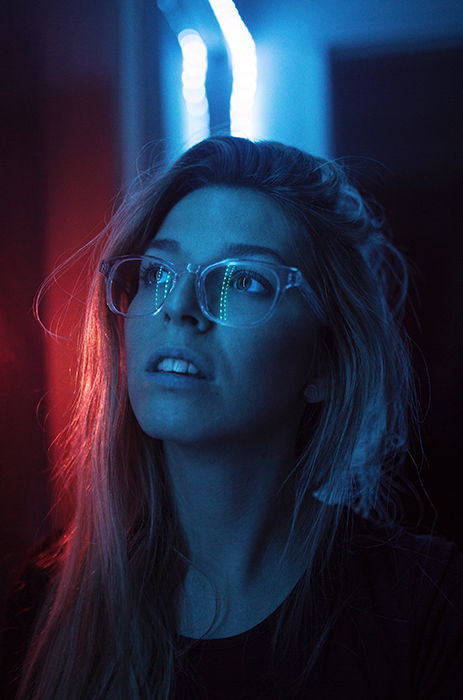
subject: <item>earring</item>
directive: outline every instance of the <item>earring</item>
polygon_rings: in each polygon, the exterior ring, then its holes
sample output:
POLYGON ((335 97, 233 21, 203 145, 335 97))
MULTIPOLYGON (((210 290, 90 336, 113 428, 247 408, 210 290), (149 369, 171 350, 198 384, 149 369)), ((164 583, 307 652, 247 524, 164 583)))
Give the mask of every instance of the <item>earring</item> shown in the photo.
POLYGON ((314 384, 309 384, 306 388, 304 392, 304 396, 307 403, 316 403, 321 401, 322 399, 320 395, 319 387, 314 384))

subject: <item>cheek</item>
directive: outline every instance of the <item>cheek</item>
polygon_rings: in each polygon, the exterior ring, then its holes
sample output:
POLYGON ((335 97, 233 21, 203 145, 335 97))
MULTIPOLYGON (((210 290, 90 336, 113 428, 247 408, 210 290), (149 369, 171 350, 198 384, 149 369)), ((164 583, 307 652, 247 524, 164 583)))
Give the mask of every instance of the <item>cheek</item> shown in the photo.
POLYGON ((130 365, 133 360, 133 356, 136 345, 134 335, 134 329, 129 324, 126 320, 124 327, 124 345, 126 361, 127 368, 128 372, 130 365))
POLYGON ((254 378, 261 378, 259 383, 273 389, 277 388, 282 395, 298 392, 304 388, 312 367, 314 359, 317 339, 316 330, 306 323, 301 323, 300 319, 293 320, 288 319, 284 322, 276 323, 264 329, 259 338, 254 337, 254 343, 250 348, 244 339, 240 347, 247 348, 247 364, 254 378))
POLYGON ((124 327, 124 339, 125 357, 129 386, 133 376, 137 373, 139 373, 143 362, 143 358, 146 357, 147 339, 144 334, 143 328, 138 320, 126 319, 124 327))

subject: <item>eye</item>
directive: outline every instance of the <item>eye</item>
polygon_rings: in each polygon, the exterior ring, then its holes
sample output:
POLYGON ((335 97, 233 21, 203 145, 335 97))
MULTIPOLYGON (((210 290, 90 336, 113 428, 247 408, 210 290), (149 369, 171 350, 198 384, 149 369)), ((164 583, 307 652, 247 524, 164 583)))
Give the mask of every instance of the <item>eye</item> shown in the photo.
POLYGON ((235 270, 229 280, 229 285, 238 291, 251 293, 252 294, 266 295, 272 291, 272 285, 266 278, 255 271, 254 270, 235 270))
POLYGON ((160 284, 167 284, 171 281, 172 275, 171 271, 167 268, 154 263, 150 263, 140 268, 140 283, 146 286, 150 286, 160 284))

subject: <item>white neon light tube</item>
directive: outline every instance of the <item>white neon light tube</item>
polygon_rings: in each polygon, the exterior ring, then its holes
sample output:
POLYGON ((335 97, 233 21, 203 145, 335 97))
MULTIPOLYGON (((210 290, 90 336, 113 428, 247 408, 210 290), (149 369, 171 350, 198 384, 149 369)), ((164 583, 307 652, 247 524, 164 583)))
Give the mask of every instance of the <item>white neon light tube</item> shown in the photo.
POLYGON ((206 95, 207 51, 206 45, 198 32, 192 29, 185 29, 178 34, 178 40, 181 48, 183 64, 182 77, 182 91, 185 108, 185 114, 186 148, 209 136, 209 107, 206 95))
POLYGON ((255 44, 251 35, 232 0, 209 0, 210 5, 218 21, 231 55, 233 84, 230 102, 230 126, 231 134, 251 138, 255 137, 254 130, 253 108, 257 82, 257 61, 255 44))

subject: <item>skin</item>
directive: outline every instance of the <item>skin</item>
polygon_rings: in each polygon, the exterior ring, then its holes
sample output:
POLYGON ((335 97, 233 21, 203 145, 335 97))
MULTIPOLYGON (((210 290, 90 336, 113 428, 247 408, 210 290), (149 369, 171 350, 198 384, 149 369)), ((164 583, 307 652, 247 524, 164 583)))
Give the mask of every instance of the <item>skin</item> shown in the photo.
MULTIPOLYGON (((203 315, 196 298, 193 275, 182 276, 157 315, 125 321, 125 339, 130 401, 139 424, 148 435, 162 440, 168 475, 193 562, 208 575, 228 602, 220 629, 225 637, 249 621, 249 607, 264 617, 285 598, 303 571, 301 563, 288 556, 280 575, 275 573, 288 529, 290 505, 275 494, 283 478, 294 465, 296 437, 304 406, 303 392, 308 383, 317 381, 312 372, 318 325, 310 307, 296 288, 285 292, 272 317, 265 324, 252 328, 232 328, 213 323, 203 315), (196 391, 155 386, 145 372, 146 362, 156 348, 166 344, 190 347, 208 359, 214 370, 214 380, 200 385, 196 391)), ((173 239, 182 246, 182 254, 151 250, 155 255, 183 263, 209 263, 228 257, 223 248, 234 242, 269 246, 281 256, 287 265, 297 266, 293 246, 294 229, 275 202, 264 194, 250 189, 213 186, 191 192, 170 211, 154 239, 173 239)), ((190 570, 185 585, 185 600, 191 602, 189 631, 192 636, 211 621, 213 593, 194 567, 190 570)), ((255 258, 275 262, 272 256, 260 255, 255 258)))

